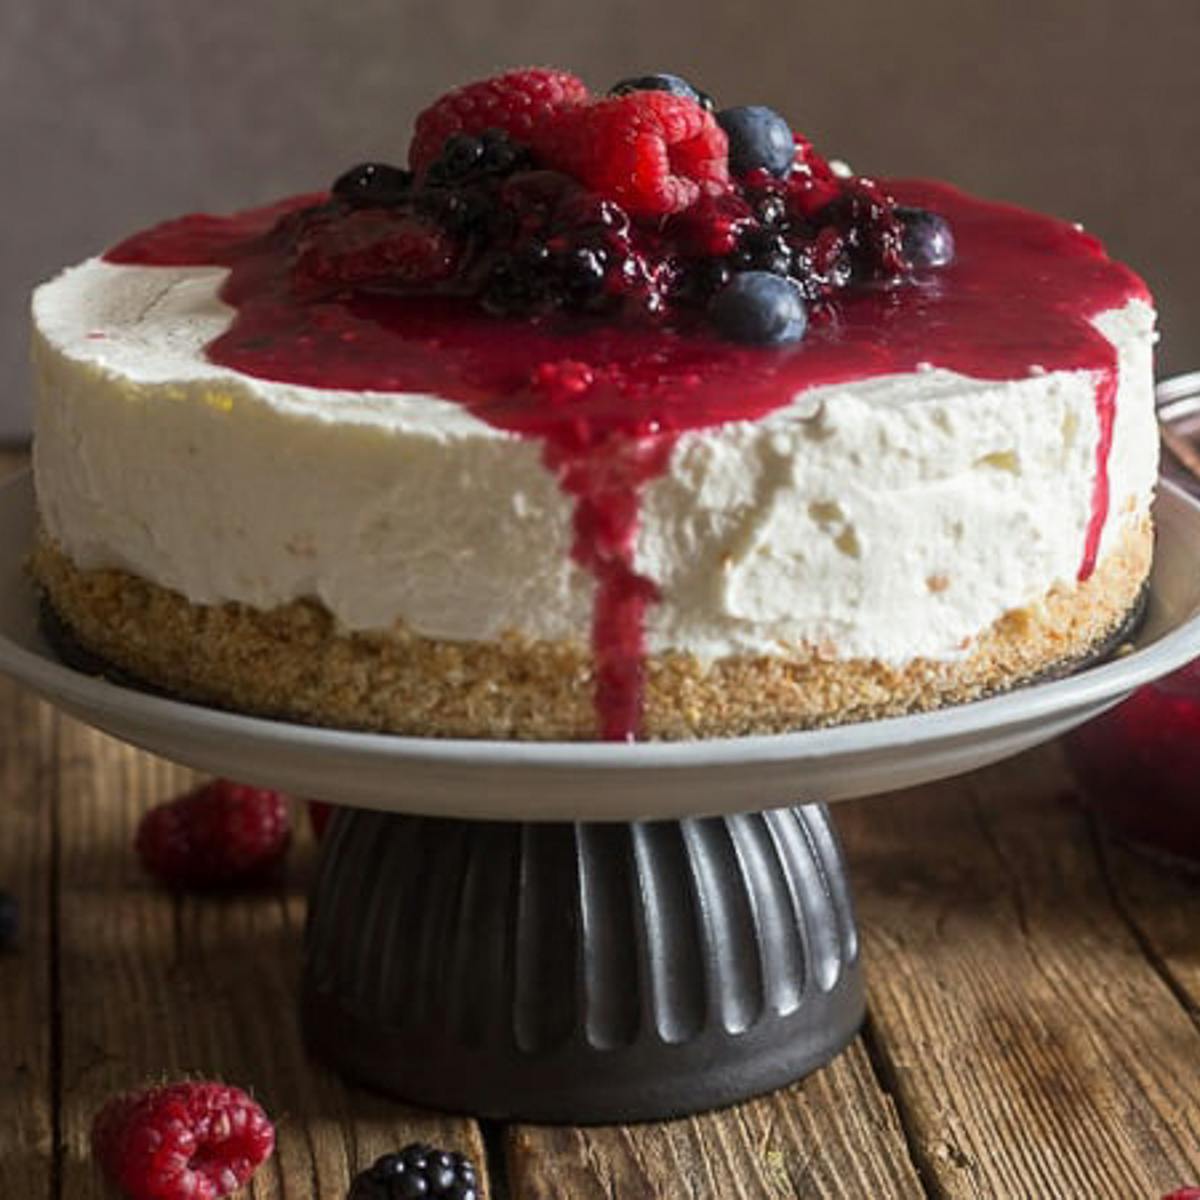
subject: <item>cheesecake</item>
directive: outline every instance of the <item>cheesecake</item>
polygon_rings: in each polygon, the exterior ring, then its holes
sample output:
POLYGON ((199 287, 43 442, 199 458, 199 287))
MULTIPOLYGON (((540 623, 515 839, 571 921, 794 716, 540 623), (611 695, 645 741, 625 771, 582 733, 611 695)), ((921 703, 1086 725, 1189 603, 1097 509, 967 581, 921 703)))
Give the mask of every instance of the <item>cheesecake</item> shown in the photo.
POLYGON ((228 216, 191 215, 142 232, 47 282, 34 294, 35 470, 39 526, 32 573, 53 615, 81 646, 129 676, 193 701, 301 722, 424 736, 569 740, 735 736, 865 720, 965 702, 1086 663, 1118 640, 1136 614, 1150 568, 1157 439, 1152 390, 1153 304, 1145 285, 1078 226, 926 181, 867 179, 827 162, 767 108, 720 109, 675 76, 649 76, 597 97, 565 72, 525 70, 455 90, 420 116, 406 168, 363 163, 323 191, 228 216))

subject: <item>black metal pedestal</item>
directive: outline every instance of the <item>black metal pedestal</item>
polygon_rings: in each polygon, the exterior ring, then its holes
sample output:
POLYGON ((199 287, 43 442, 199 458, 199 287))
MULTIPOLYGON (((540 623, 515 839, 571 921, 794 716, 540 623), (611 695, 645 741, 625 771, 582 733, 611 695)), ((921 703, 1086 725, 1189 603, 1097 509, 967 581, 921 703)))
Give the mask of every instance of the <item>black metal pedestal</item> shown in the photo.
POLYGON ((839 849, 825 807, 814 805, 750 815, 628 825, 482 823, 343 810, 332 823, 310 907, 304 993, 305 1035, 318 1054, 351 1077, 417 1104, 497 1118, 579 1123, 661 1118, 716 1107, 789 1083, 828 1061, 854 1036, 864 1012, 857 937, 839 849))

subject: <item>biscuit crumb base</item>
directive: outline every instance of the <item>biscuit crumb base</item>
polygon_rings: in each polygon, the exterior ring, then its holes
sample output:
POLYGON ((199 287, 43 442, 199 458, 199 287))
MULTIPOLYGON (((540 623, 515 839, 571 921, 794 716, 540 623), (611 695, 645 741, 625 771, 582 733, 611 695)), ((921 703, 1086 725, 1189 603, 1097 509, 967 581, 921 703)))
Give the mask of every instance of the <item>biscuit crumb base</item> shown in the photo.
MULTIPOLYGON (((402 629, 387 633, 343 633, 323 605, 304 599, 265 612, 240 604, 194 605, 179 594, 120 570, 80 570, 43 535, 31 559, 31 571, 55 614, 83 648, 139 680, 184 698, 238 711, 327 726, 422 736, 530 740, 588 740, 596 738, 592 655, 586 646, 570 642, 531 642, 516 636, 490 643, 432 640, 402 629)), ((1139 601, 1151 564, 1153 535, 1148 518, 1130 528, 1085 583, 1054 588, 1039 604, 1008 612, 976 638, 968 654, 953 660, 915 659, 899 665, 868 659, 839 660, 810 647, 786 656, 738 656, 706 664, 683 652, 650 655, 646 664, 644 736, 651 739, 682 739, 780 732, 910 713, 973 700, 1076 665, 1101 651, 1124 627, 1139 601)))

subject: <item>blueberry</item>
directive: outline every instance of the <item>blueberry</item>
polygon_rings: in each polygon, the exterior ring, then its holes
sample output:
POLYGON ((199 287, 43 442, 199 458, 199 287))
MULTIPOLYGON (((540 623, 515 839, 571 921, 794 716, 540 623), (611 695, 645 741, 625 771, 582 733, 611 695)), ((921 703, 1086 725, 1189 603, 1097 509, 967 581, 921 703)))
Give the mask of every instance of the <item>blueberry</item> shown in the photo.
POLYGON ((19 925, 19 908, 16 899, 6 892, 0 890, 0 951, 12 949, 16 944, 19 925))
POLYGON ((358 165, 343 173, 333 184, 332 191, 334 196, 355 205, 370 206, 396 203, 407 195, 412 183, 411 172, 382 163, 369 162, 358 165))
POLYGON ((795 155, 795 145, 792 132, 786 120, 772 109, 764 106, 740 106, 720 111, 715 118, 729 138, 729 165, 734 175, 743 176, 756 169, 764 169, 778 177, 786 175, 791 168, 795 155))
POLYGON ((807 324, 807 309, 798 288, 787 278, 761 271, 749 271, 735 275, 729 284, 715 294, 708 307, 710 318, 720 333, 734 341, 765 345, 776 345, 798 341, 804 336, 807 324))
POLYGON ((903 226, 903 253, 915 268, 945 267, 955 259, 955 242, 949 223, 940 215, 924 209, 897 205, 895 211, 903 226))
POLYGON ((610 95, 623 95, 638 91, 662 91, 703 104, 706 98, 711 111, 712 100, 681 77, 668 73, 656 73, 621 80, 608 91, 610 95))

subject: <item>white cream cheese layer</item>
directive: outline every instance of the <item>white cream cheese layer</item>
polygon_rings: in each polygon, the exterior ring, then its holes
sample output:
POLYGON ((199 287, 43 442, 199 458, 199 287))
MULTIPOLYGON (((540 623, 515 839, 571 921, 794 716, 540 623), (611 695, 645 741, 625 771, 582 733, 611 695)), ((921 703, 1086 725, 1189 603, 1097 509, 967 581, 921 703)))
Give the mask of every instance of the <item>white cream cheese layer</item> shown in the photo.
MULTIPOLYGON (((39 509, 46 529, 80 568, 121 567, 203 604, 236 601, 262 608, 314 596, 349 630, 386 630, 399 621, 426 637, 492 641, 511 631, 535 639, 589 639, 594 583, 570 558, 571 503, 542 462, 540 444, 495 430, 453 403, 430 396, 332 391, 258 380, 208 362, 203 347, 228 327, 232 311, 218 299, 222 269, 119 266, 92 259, 38 289, 34 297, 35 467, 39 509)), ((811 644, 839 657, 951 657, 1006 611, 1040 599, 1055 582, 1073 583, 1082 560, 1096 468, 1096 379, 1090 372, 1037 372, 1015 383, 979 381, 938 369, 811 390, 764 419, 687 433, 678 440, 667 472, 645 489, 636 565, 663 593, 646 617, 648 650, 684 649, 706 659, 811 644)), ((1096 319, 1121 360, 1116 427, 1109 467, 1111 502, 1100 557, 1149 506, 1158 465, 1152 390, 1153 310, 1133 301, 1096 319)))

